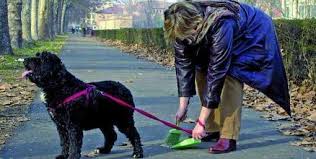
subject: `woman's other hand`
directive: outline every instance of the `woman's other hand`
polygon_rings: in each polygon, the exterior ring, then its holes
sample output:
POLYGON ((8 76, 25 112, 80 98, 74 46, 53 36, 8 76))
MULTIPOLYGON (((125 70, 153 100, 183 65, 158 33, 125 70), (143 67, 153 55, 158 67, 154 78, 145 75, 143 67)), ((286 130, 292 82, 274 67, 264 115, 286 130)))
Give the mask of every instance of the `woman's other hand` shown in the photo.
POLYGON ((185 120, 187 116, 187 112, 190 98, 188 97, 180 97, 179 100, 179 107, 176 114, 176 120, 177 122, 181 122, 185 120))

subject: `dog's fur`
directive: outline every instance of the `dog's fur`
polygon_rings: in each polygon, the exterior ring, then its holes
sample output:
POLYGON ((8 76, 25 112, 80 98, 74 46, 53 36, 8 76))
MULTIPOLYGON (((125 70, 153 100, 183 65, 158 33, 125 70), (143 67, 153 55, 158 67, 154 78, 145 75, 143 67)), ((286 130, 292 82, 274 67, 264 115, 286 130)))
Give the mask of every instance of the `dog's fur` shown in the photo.
POLYGON ((69 103, 57 108, 58 105, 63 102, 64 99, 86 88, 86 84, 67 71, 59 58, 54 54, 47 52, 37 53, 36 57, 26 58, 24 62, 25 69, 29 72, 26 76, 28 79, 42 89, 45 94, 46 105, 50 113, 49 113, 52 119, 55 123, 60 137, 60 141, 62 149, 61 154, 55 158, 68 158, 75 159, 80 158, 83 134, 83 130, 88 130, 96 128, 99 128, 105 137, 105 141, 103 147, 96 149, 101 153, 105 154, 110 152, 117 138, 116 132, 114 130, 114 125, 124 134, 125 134, 133 146, 133 153, 132 157, 137 158, 144 157, 139 134, 134 125, 133 111, 127 108, 123 107, 101 95, 100 91, 106 92, 123 100, 132 105, 134 105, 132 94, 125 86, 117 82, 111 81, 107 81, 88 83, 97 87, 88 94, 89 98, 83 96, 69 103))

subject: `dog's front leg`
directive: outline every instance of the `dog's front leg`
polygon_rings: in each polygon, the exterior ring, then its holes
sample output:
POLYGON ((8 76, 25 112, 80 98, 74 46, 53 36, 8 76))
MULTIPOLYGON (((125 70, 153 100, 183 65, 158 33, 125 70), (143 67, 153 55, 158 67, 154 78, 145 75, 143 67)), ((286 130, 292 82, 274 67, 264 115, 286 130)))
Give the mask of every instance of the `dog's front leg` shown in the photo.
POLYGON ((60 144, 62 148, 62 151, 60 155, 55 158, 57 159, 64 159, 68 158, 69 154, 68 155, 69 149, 69 138, 67 130, 63 124, 62 123, 58 123, 57 125, 56 123, 58 132, 60 139, 60 144))
POLYGON ((55 117, 56 114, 48 109, 49 113, 50 116, 52 120, 56 125, 60 140, 60 145, 62 148, 61 154, 55 157, 55 159, 67 159, 69 155, 68 156, 69 148, 69 138, 68 133, 65 122, 61 116, 55 117))
POLYGON ((83 131, 78 125, 74 124, 69 124, 68 130, 69 140, 69 155, 68 159, 79 159, 81 156, 81 151, 83 135, 83 131))

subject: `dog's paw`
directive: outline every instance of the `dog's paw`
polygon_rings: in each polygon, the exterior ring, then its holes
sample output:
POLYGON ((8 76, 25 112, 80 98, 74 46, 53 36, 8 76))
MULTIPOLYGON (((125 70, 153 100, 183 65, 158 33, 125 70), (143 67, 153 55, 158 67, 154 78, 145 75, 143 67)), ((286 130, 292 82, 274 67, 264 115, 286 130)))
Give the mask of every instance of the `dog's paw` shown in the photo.
POLYGON ((56 159, 67 159, 67 156, 63 155, 59 155, 54 158, 56 159))
POLYGON ((95 150, 97 152, 95 153, 104 154, 109 154, 111 152, 111 148, 100 147, 95 150))
POLYGON ((75 154, 70 154, 67 159, 80 159, 81 155, 80 153, 73 153, 75 154))
POLYGON ((138 152, 134 152, 132 156, 132 158, 143 158, 143 153, 138 152))

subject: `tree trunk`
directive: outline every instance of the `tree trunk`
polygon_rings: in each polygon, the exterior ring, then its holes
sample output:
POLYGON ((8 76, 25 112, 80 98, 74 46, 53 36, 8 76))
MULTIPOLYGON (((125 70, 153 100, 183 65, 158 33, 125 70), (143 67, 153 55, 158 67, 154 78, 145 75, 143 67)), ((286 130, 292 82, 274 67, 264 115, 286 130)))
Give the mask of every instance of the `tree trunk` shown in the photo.
POLYGON ((32 0, 31 13, 31 36, 33 40, 38 40, 38 0, 32 0))
POLYGON ((12 47, 11 49, 11 44, 9 32, 8 19, 8 11, 7 0, 0 0, 0 35, 0 55, 3 54, 13 54, 12 47))
POLYGON ((61 27, 62 27, 62 33, 65 34, 63 33, 67 32, 65 28, 67 27, 65 27, 67 23, 69 10, 68 10, 66 5, 65 13, 64 14, 63 23, 61 27))
POLYGON ((57 20, 58 22, 58 6, 59 0, 54 0, 54 11, 53 18, 54 16, 53 23, 53 30, 54 36, 56 36, 58 31, 57 27, 58 28, 57 20))
POLYGON ((64 0, 64 2, 62 8, 61 19, 61 23, 60 27, 62 28, 60 28, 61 30, 62 35, 64 33, 65 21, 66 18, 65 17, 68 5, 68 0, 64 0))
POLYGON ((55 7, 54 3, 55 5, 54 1, 56 0, 50 0, 50 8, 49 6, 50 10, 49 15, 49 21, 50 33, 50 37, 52 40, 55 36, 54 26, 54 22, 55 16, 54 17, 55 11, 55 7))
POLYGON ((60 36, 61 32, 61 27, 62 19, 62 15, 64 0, 58 0, 57 13, 56 26, 57 24, 57 34, 59 34, 60 36))
POLYGON ((52 39, 52 28, 51 24, 52 25, 51 21, 52 17, 51 16, 51 12, 53 8, 52 9, 51 2, 53 0, 46 0, 47 11, 46 15, 47 13, 46 17, 47 15, 47 23, 46 21, 47 25, 46 23, 47 27, 47 37, 48 39, 52 39))
POLYGON ((47 23, 46 21, 47 25, 47 38, 51 39, 53 38, 52 31, 52 25, 53 25, 52 21, 53 17, 52 16, 52 12, 53 8, 52 8, 53 6, 51 2, 54 0, 46 0, 47 11, 46 15, 47 13, 46 17, 47 15, 47 23))
POLYGON ((21 18, 22 4, 22 0, 9 0, 8 3, 8 13, 9 27, 10 31, 9 31, 11 39, 11 43, 12 47, 19 48, 21 48, 23 40, 22 39, 22 23, 21 18))
POLYGON ((147 0, 146 5, 145 11, 146 17, 146 28, 149 28, 153 27, 153 22, 152 18, 153 14, 153 8, 152 4, 153 6, 152 0, 147 0))
POLYGON ((70 20, 70 12, 71 10, 69 4, 66 6, 65 17, 64 15, 65 19, 64 17, 64 23, 62 27, 63 27, 63 31, 66 32, 67 32, 68 27, 70 20))
POLYGON ((293 5, 293 18, 297 19, 298 18, 299 18, 298 14, 299 16, 298 11, 298 0, 294 0, 293 5))
POLYGON ((48 22, 49 18, 48 17, 48 4, 49 4, 47 0, 39 0, 38 17, 38 35, 39 39, 49 39, 49 31, 48 22))
POLYGON ((31 6, 32 0, 23 0, 22 9, 22 36, 24 40, 24 41, 28 42, 32 41, 31 34, 31 6))
POLYGON ((269 0, 268 3, 269 7, 268 11, 270 16, 273 17, 274 17, 274 15, 273 10, 275 6, 273 5, 274 1, 273 3, 274 0, 269 0))
POLYGON ((282 13, 282 17, 285 18, 287 18, 286 3, 286 0, 281 0, 281 6, 282 10, 281 8, 282 13))

